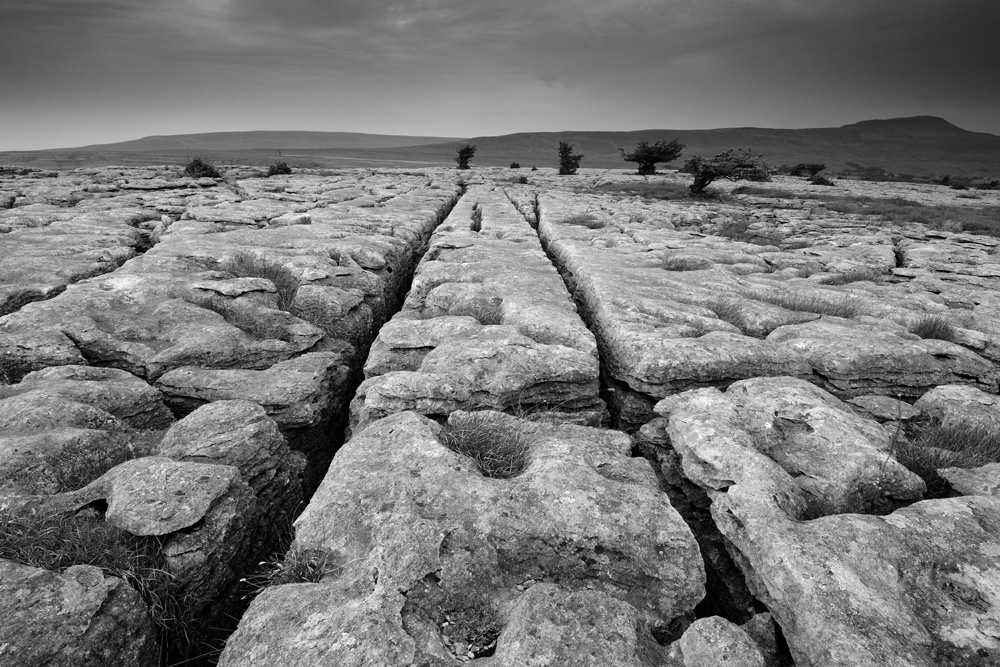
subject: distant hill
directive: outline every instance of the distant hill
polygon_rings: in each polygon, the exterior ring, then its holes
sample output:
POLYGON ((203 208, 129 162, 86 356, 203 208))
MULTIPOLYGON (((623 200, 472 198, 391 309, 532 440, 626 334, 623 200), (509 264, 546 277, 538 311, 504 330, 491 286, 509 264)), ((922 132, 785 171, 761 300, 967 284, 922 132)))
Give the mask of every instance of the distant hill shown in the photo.
MULTIPOLYGON (((587 132, 525 133, 468 139, 478 148, 473 163, 507 166, 513 160, 525 166, 555 166, 558 143, 562 140, 574 144, 574 151, 585 155, 581 167, 628 167, 619 154, 618 147, 631 148, 639 141, 677 140, 685 146, 680 162, 693 155, 712 155, 731 148, 750 148, 773 164, 809 162, 825 163, 830 172, 851 168, 850 163, 867 167, 878 167, 897 173, 985 176, 1000 176, 1000 136, 963 130, 940 118, 923 116, 883 120, 870 120, 834 128, 796 129, 734 128, 703 130, 646 130, 626 132, 587 132)), ((433 155, 452 156, 460 142, 449 142, 441 145, 422 146, 419 152, 429 159, 433 155)))
POLYGON ((340 132, 286 131, 246 131, 154 136, 123 142, 53 150, 60 151, 113 152, 153 152, 183 150, 188 151, 223 151, 346 148, 351 149, 375 149, 414 145, 435 144, 458 141, 456 137, 432 137, 401 135, 388 135, 340 132))
POLYGON ((937 117, 920 116, 882 120, 868 120, 836 128, 776 129, 747 127, 701 130, 575 131, 522 133, 466 139, 353 133, 260 131, 154 136, 121 143, 28 152, 0 153, 0 163, 63 168, 78 166, 182 163, 190 156, 199 155, 217 162, 268 164, 279 155, 292 165, 328 167, 419 166, 453 166, 456 147, 467 141, 478 146, 472 165, 506 166, 515 161, 524 166, 556 167, 558 141, 569 141, 584 157, 582 167, 629 169, 632 165, 621 160, 618 147, 631 148, 640 141, 677 140, 685 146, 680 162, 693 155, 712 155, 731 148, 750 148, 773 164, 809 162, 826 163, 828 173, 877 167, 892 173, 1000 178, 1000 136, 967 131, 937 117))

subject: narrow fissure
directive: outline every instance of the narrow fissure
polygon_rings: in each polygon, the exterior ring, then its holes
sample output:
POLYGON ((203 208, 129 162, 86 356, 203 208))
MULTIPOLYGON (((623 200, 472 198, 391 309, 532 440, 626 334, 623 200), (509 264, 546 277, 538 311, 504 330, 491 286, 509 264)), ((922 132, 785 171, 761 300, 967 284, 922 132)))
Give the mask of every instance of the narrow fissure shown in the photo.
MULTIPOLYGON (((588 304, 581 297, 572 273, 564 266, 541 231, 542 215, 537 193, 534 204, 535 229, 544 252, 557 270, 573 299, 581 319, 597 340, 600 363, 600 395, 611 412, 612 428, 633 433, 633 455, 646 458, 653 467, 663 492, 691 530, 700 548, 706 573, 706 596, 694 609, 694 618, 720 616, 737 625, 745 623, 758 613, 766 612, 767 608, 750 592, 743 573, 729 554, 725 539, 714 523, 709 510, 710 500, 704 491, 683 477, 678 456, 669 446, 669 441, 663 444, 647 442, 637 433, 638 425, 657 417, 652 408, 657 399, 632 389, 623 383, 612 378, 606 366, 607 353, 588 304)), ((689 623, 678 618, 677 632, 668 632, 656 640, 665 646, 678 638, 689 623)))

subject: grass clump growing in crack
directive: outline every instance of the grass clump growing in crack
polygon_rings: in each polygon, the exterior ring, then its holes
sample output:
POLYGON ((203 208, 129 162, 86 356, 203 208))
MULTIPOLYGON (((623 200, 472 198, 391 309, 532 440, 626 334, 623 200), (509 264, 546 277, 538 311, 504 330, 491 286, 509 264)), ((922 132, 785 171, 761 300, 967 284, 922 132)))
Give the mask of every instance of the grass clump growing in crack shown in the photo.
POLYGON ((709 269, 713 267, 713 263, 706 258, 688 255, 678 255, 673 253, 669 253, 664 256, 661 266, 664 270, 671 271, 689 271, 709 269))
POLYGON ((281 341, 287 332, 282 323, 267 320, 256 308, 243 303, 213 295, 188 297, 188 301, 193 304, 217 313, 223 317, 228 323, 240 329, 253 338, 260 340, 276 339, 281 341))
POLYGON ((883 274, 875 269, 861 267, 852 269, 831 275, 822 279, 822 284, 827 285, 841 285, 863 281, 869 281, 880 285, 883 281, 883 274))
POLYGON ((737 327, 742 331, 744 326, 741 306, 739 299, 731 298, 719 298, 708 306, 716 315, 720 319, 737 327))
POLYGON ((252 585, 254 595, 271 586, 299 583, 318 583, 328 576, 339 577, 345 568, 332 552, 320 549, 293 548, 281 557, 277 555, 261 563, 257 573, 245 580, 252 585))
POLYGON ((559 221, 560 223, 569 225, 582 226, 591 229, 599 229, 604 227, 605 223, 594 215, 587 213, 583 214, 578 214, 570 216, 559 221))
POLYGON ((279 308, 289 313, 301 283, 297 275, 286 267, 259 254, 245 251, 237 251, 224 260, 221 265, 222 270, 237 277, 256 277, 268 279, 274 284, 277 291, 279 308))
POLYGON ((1000 462, 1000 434, 978 425, 961 422, 946 422, 932 421, 923 427, 913 438, 903 441, 895 454, 897 461, 922 478, 928 487, 925 497, 935 498, 946 497, 951 491, 950 484, 936 473, 938 469, 950 467, 975 468, 991 463, 1000 462))
POLYGON ((476 412, 471 414, 453 416, 442 430, 440 436, 442 444, 453 451, 472 459, 483 476, 498 479, 508 479, 520 475, 527 467, 530 462, 532 439, 497 414, 488 412, 476 412))
POLYGON ((160 541, 154 537, 140 537, 107 523, 95 512, 86 510, 76 513, 44 511, 28 516, 17 515, 3 509, 0 513, 0 557, 27 565, 58 572, 75 565, 89 565, 100 568, 105 574, 121 578, 138 592, 148 607, 150 616, 158 632, 162 651, 172 661, 189 660, 205 651, 197 614, 204 601, 182 591, 179 583, 167 569, 160 541))
POLYGON ((956 342, 956 333, 955 328, 947 318, 936 315, 929 315, 922 318, 910 327, 910 332, 918 336, 923 339, 935 339, 950 342, 956 342))
POLYGON ((848 301, 828 302, 819 297, 793 293, 791 294, 769 294, 752 296, 756 300, 778 306, 787 310, 799 312, 806 312, 845 318, 850 318, 860 314, 860 307, 856 304, 848 301))

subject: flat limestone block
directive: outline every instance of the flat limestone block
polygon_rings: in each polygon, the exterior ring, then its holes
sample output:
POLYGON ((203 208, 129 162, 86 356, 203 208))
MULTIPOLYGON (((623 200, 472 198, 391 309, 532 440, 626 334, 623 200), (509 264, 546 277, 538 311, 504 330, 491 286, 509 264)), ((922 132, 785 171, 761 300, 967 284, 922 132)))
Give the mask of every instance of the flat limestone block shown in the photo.
POLYGON ((807 360, 824 388, 843 397, 850 397, 878 392, 909 396, 919 395, 928 389, 943 384, 965 384, 984 390, 997 391, 997 370, 993 364, 961 346, 941 340, 924 339, 839 318, 824 317, 817 321, 782 327, 772 332, 767 338, 767 342, 783 347, 807 360))
POLYGON ((559 664, 653 666, 662 654, 650 631, 687 612, 704 596, 702 560, 693 536, 658 488, 649 463, 629 456, 632 441, 621 433, 575 426, 539 424, 496 413, 455 413, 450 420, 454 428, 469 428, 485 418, 501 432, 519 432, 533 442, 530 463, 521 475, 507 479, 485 478, 470 460, 441 445, 440 426, 414 413, 401 413, 371 424, 340 449, 327 476, 297 525, 292 552, 322 553, 341 566, 317 583, 278 586, 256 599, 224 652, 220 665, 311 664, 322 657, 342 665, 444 664, 495 639, 496 652, 489 664, 518 665, 528 656, 548 655, 559 664), (611 662, 586 657, 591 651, 611 662))

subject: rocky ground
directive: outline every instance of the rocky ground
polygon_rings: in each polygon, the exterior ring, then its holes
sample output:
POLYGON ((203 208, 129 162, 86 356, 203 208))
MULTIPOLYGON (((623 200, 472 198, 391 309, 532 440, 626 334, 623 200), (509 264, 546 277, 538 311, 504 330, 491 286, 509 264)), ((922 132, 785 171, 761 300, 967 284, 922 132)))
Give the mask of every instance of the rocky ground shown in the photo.
POLYGON ((577 177, 507 169, 302 171, 268 178, 252 167, 229 167, 220 179, 191 179, 173 167, 0 172, 0 618, 0 666, 165 664, 442 666, 474 661, 485 666, 1000 666, 1000 238, 962 232, 962 211, 1000 211, 1000 192, 960 192, 938 186, 838 181, 832 189, 790 178, 701 200, 683 196, 683 175, 639 176, 585 169, 577 177), (956 213, 936 225, 835 210, 830 195, 876 202, 902 199, 956 213), (983 459, 961 458, 951 450, 974 436, 994 443, 983 459), (511 450, 491 459, 474 452, 500 444, 511 450), (639 197, 636 188, 655 190, 668 199, 639 197))

